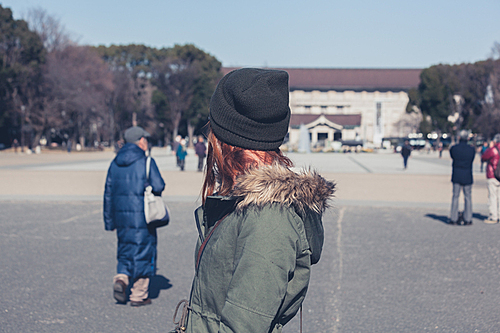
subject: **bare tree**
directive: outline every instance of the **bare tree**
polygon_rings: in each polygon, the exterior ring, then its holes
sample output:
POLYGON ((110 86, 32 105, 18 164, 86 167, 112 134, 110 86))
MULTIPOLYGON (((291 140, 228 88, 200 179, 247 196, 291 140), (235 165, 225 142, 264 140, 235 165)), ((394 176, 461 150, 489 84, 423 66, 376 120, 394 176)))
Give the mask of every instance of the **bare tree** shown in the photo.
POLYGON ((108 67, 96 52, 85 46, 68 46, 64 49, 54 51, 48 54, 45 72, 45 100, 44 107, 55 119, 51 124, 65 130, 74 140, 78 139, 84 147, 86 139, 101 141, 105 139, 110 140, 111 124, 109 117, 109 100, 114 87, 112 75, 108 67))
POLYGON ((64 26, 60 22, 60 20, 49 14, 45 10, 40 7, 29 9, 26 16, 26 21, 27 21, 30 29, 38 34, 45 48, 49 53, 57 50, 61 50, 70 45, 75 44, 70 37, 70 34, 66 31, 64 26))

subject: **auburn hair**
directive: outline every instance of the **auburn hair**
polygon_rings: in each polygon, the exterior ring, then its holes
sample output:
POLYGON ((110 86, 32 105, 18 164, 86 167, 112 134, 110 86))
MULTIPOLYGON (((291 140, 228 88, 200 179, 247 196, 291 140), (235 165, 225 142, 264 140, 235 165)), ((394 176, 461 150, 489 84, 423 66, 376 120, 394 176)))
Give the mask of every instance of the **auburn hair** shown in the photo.
POLYGON ((229 145, 223 142, 216 137, 208 125, 208 132, 207 136, 208 146, 205 177, 202 189, 202 203, 204 204, 207 197, 216 193, 221 196, 227 196, 233 188, 238 176, 244 174, 248 170, 262 164, 269 165, 275 163, 288 167, 292 167, 293 163, 288 157, 284 156, 279 149, 269 151, 251 150, 229 145))

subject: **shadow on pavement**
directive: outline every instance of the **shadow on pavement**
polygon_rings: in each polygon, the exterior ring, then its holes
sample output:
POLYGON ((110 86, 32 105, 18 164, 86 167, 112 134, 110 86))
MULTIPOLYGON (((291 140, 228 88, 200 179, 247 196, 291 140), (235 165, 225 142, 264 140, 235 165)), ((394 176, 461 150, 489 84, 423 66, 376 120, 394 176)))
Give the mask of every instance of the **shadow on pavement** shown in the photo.
MULTIPOLYGON (((428 214, 426 214, 425 217, 431 218, 433 219, 441 222, 447 224, 449 219, 447 215, 428 214)), ((477 219, 482 221, 486 219, 487 217, 488 216, 478 213, 473 213, 473 219, 477 219)))
POLYGON ((160 292, 160 290, 166 290, 172 287, 172 284, 170 284, 170 280, 161 275, 156 275, 150 278, 149 294, 149 298, 154 299, 155 299, 159 296, 160 292))
POLYGON ((443 223, 448 224, 448 216, 443 215, 431 214, 426 214, 425 217, 431 218, 435 220, 439 221, 443 223))
POLYGON ((473 213, 473 218, 478 219, 482 221, 486 220, 488 216, 486 215, 485 215, 478 213, 473 213))

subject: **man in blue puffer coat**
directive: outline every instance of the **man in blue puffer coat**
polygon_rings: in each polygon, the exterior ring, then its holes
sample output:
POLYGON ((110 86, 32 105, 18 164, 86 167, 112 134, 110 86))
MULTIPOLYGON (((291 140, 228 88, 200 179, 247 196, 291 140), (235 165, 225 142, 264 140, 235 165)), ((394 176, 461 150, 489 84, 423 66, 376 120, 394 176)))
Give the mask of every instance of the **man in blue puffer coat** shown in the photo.
POLYGON ((129 281, 133 282, 130 295, 131 306, 137 306, 152 304, 148 297, 149 277, 154 276, 156 271, 157 236, 155 228, 148 228, 144 213, 144 189, 148 184, 152 186, 154 195, 161 195, 165 185, 154 159, 151 160, 149 181, 146 177, 146 158, 145 151, 147 150, 149 133, 140 127, 135 126, 126 130, 124 134, 125 144, 119 151, 109 167, 106 181, 104 197, 104 219, 105 229, 109 231, 117 230, 118 245, 117 256, 117 274, 114 278, 113 283, 114 298, 120 303, 127 303, 126 291, 129 281))

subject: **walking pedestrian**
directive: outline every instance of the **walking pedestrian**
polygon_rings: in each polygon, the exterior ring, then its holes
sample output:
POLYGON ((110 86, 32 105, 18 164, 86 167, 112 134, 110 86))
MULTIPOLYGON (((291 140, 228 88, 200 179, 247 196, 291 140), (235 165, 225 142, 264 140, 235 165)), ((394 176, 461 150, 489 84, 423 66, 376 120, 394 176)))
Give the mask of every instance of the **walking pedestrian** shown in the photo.
POLYGON ((124 134, 125 144, 119 151, 109 167, 106 181, 104 197, 104 218, 105 230, 112 231, 116 229, 118 241, 117 252, 117 273, 113 279, 113 294, 118 303, 127 303, 126 288, 131 283, 130 302, 131 306, 141 306, 151 304, 149 297, 149 278, 156 274, 157 244, 157 236, 156 229, 148 227, 144 213, 144 189, 151 184, 154 194, 161 195, 165 185, 154 159, 151 158, 149 179, 146 179, 146 155, 149 133, 140 127, 135 126, 126 130, 124 134))
POLYGON ((408 159, 411 154, 412 149, 410 145, 408 140, 405 140, 404 144, 401 151, 401 154, 403 158, 404 166, 405 171, 407 168, 408 159))
POLYGON ((450 148, 450 155, 453 161, 452 168, 452 174, 453 192, 449 225, 458 224, 468 225, 472 224, 472 201, 471 192, 473 181, 472 166, 475 155, 475 149, 467 143, 469 133, 465 130, 461 130, 459 137, 459 143, 450 148), (459 206, 459 198, 461 190, 463 191, 464 197, 464 205, 463 220, 459 218, 459 214, 458 210, 459 206))
POLYGON ((177 332, 281 332, 281 328, 296 315, 305 297, 309 282, 311 265, 320 259, 324 235, 321 217, 334 191, 334 185, 311 170, 297 174, 290 169, 293 163, 278 150, 287 132, 290 120, 288 74, 284 71, 244 68, 229 73, 221 79, 211 99, 206 173, 202 190, 202 205, 195 213, 199 235, 195 264, 196 271, 189 301, 184 303, 182 318, 177 323, 177 332))
POLYGON ((488 184, 488 197, 489 217, 484 222, 489 224, 493 224, 498 223, 499 216, 500 198, 500 183, 495 177, 494 172, 498 165, 500 157, 499 151, 500 147, 500 134, 495 134, 493 141, 493 146, 487 149, 482 156, 481 160, 487 162, 486 173, 487 180, 488 184))
POLYGON ((203 136, 199 135, 198 138, 197 142, 195 146, 195 152, 198 157, 198 171, 201 172, 203 168, 204 160, 206 156, 206 146, 204 142, 203 136))
POLYGON ((185 165, 185 160, 187 153, 186 141, 185 139, 181 139, 179 143, 177 148, 176 155, 178 159, 178 166, 179 166, 181 171, 184 171, 185 165))
POLYGON ((177 154, 178 148, 180 144, 181 138, 183 138, 179 135, 178 134, 175 138, 175 140, 172 144, 172 153, 176 155, 176 164, 179 168, 180 166, 180 160, 178 155, 177 154))
POLYGON ((14 137, 12 144, 14 148, 14 151, 16 154, 19 146, 19 143, 17 139, 15 138, 14 137))

